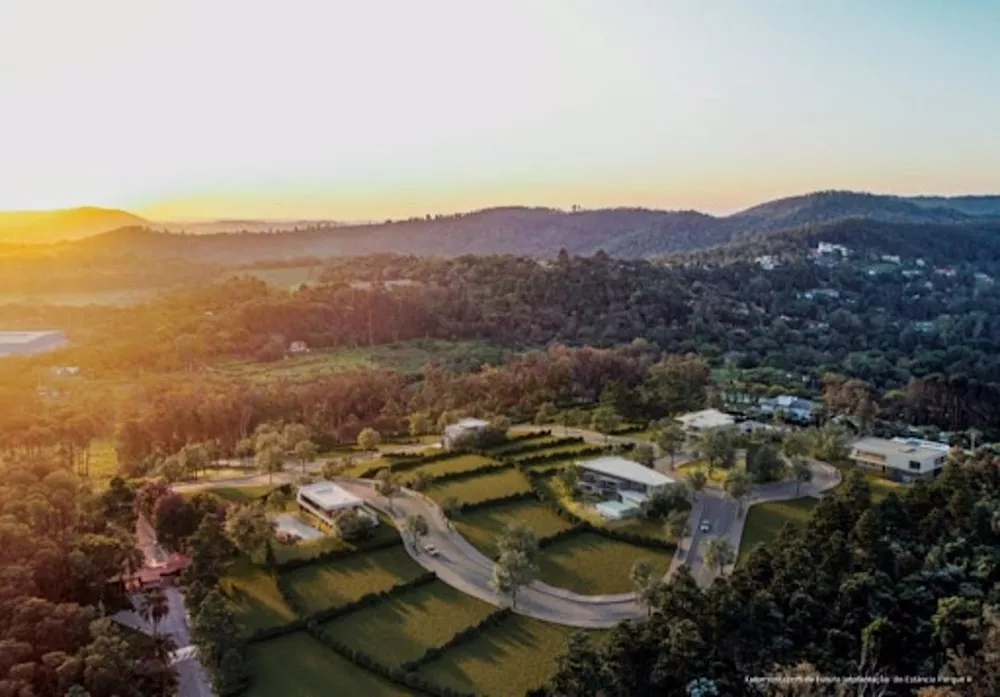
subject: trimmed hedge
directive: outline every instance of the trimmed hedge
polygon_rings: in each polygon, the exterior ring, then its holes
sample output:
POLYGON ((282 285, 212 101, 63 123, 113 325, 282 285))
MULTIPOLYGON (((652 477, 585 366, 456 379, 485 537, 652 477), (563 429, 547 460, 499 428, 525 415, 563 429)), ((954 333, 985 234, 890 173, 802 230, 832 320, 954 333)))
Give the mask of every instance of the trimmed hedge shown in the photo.
POLYGON ((301 568, 316 563, 320 563, 352 556, 356 554, 384 549, 404 544, 401 536, 374 541, 366 545, 336 549, 309 557, 290 559, 275 565, 277 571, 289 571, 301 568))
POLYGON ((532 491, 526 492, 517 492, 502 497, 471 503, 462 504, 458 507, 457 512, 462 513, 518 501, 538 498, 536 492, 532 491))
POLYGON ((544 537, 538 539, 538 548, 543 549, 569 538, 579 535, 590 530, 592 526, 586 523, 581 521, 568 528, 548 536, 544 537))
POLYGON ((385 591, 369 593, 350 603, 319 611, 308 617, 308 621, 323 623, 346 615, 361 609, 379 604, 388 599, 411 590, 433 582, 437 580, 437 575, 432 571, 428 571, 416 578, 396 585, 385 591))
POLYGON ((534 431, 512 436, 507 436, 503 442, 497 444, 491 448, 487 448, 487 450, 493 450, 501 448, 512 443, 515 443, 537 439, 551 435, 551 430, 545 429, 546 430, 534 431))
POLYGON ((604 537, 639 546, 670 551, 674 551, 677 546, 673 543, 662 539, 639 534, 615 530, 587 523, 586 526, 593 532, 604 537))
POLYGON ((508 462, 506 463, 487 463, 478 467, 468 470, 446 473, 433 477, 429 477, 428 480, 431 484, 474 477, 479 475, 496 471, 512 468, 515 464, 508 462))
POLYGON ((247 638, 246 643, 254 643, 264 641, 306 629, 307 619, 303 618, 299 618, 288 623, 255 631, 247 638))
POLYGON ((575 444, 585 442, 582 437, 577 436, 575 437, 566 437, 542 443, 526 443, 518 447, 498 453, 497 456, 504 458, 552 448, 575 444))
POLYGON ((606 453, 610 446, 592 446, 573 452, 543 453, 523 458, 519 458, 514 461, 518 467, 524 467, 549 462, 562 461, 606 453))
POLYGON ((419 691, 432 697, 479 697, 474 693, 466 693, 450 688, 438 685, 416 674, 401 667, 391 667, 386 665, 367 653, 346 645, 321 628, 317 622, 310 621, 307 626, 307 631, 316 639, 348 661, 394 683, 410 689, 419 691))
POLYGON ((428 648, 423 655, 401 665, 400 668, 406 672, 413 672, 426 663, 436 659, 450 649, 476 638, 487 629, 498 625, 513 614, 511 608, 504 607, 489 614, 478 623, 470 626, 458 632, 443 644, 439 646, 428 648))

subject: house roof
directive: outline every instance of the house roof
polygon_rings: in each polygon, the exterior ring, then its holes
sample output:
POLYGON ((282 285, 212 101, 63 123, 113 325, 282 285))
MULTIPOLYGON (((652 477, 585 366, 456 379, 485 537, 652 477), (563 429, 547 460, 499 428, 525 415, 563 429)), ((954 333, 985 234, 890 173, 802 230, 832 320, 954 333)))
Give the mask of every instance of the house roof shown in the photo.
POLYGON ((471 418, 464 418, 452 425, 464 429, 474 429, 489 427, 489 422, 481 419, 471 418))
POLYGON ((733 425, 735 421, 734 417, 716 409, 707 409, 701 411, 685 414, 676 418, 675 420, 690 428, 707 429, 733 425))
POLYGON ((331 510, 363 505, 362 499, 331 482, 323 481, 300 487, 299 493, 307 496, 326 510, 331 510))
POLYGON ((944 452, 940 449, 911 444, 904 439, 898 440, 892 440, 875 437, 866 437, 855 441, 853 445, 853 449, 884 455, 904 455, 916 459, 921 459, 940 456, 944 452))
POLYGON ((605 456, 593 460, 579 461, 578 466, 584 469, 649 486, 659 486, 676 483, 674 479, 638 463, 616 456, 605 456))
POLYGON ((810 400, 790 395, 781 395, 764 401, 762 403, 785 409, 793 409, 812 410, 816 408, 816 404, 810 400))

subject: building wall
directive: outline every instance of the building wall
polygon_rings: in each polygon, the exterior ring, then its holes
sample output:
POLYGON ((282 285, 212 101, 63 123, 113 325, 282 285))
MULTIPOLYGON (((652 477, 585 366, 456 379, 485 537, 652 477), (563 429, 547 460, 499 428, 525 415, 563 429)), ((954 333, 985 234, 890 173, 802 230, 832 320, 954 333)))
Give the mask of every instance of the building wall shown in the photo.
POLYGON ((898 481, 905 481, 909 479, 934 479, 944 466, 946 459, 945 454, 937 454, 915 458, 911 454, 903 453, 891 453, 883 454, 854 449, 849 458, 858 466, 875 471, 891 479, 898 481), (909 465, 912 461, 920 464, 919 469, 914 469, 909 465))

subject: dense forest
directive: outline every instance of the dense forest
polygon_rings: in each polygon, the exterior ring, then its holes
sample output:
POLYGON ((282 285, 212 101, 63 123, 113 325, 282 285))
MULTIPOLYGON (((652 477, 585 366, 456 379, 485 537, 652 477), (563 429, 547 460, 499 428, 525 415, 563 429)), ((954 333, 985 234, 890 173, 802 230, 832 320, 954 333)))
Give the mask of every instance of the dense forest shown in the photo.
POLYGON ((683 572, 658 591, 649 622, 617 626, 609 640, 598 647, 581 634, 572 640, 555 679, 539 694, 551 697, 624 697, 770 695, 806 697, 829 695, 901 696, 915 694, 921 683, 892 683, 892 678, 925 678, 934 687, 927 697, 993 697, 1000 693, 1000 473, 997 461, 986 458, 951 464, 934 484, 917 484, 900 497, 895 494, 873 506, 869 487, 862 476, 850 476, 845 486, 821 502, 804 529, 786 528, 772 545, 757 548, 730 576, 718 578, 708 590, 699 589, 689 575, 683 572), (810 675, 852 677, 863 682, 811 684, 810 675), (776 678, 772 683, 753 682, 754 676, 776 678))

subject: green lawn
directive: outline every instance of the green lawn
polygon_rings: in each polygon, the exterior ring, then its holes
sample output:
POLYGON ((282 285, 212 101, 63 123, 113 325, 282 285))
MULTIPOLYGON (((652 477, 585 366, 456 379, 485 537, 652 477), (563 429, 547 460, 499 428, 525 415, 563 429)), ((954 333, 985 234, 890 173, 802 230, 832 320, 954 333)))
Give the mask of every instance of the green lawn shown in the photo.
POLYGON ((487 556, 493 557, 497 551, 495 545, 496 538, 511 522, 522 522, 533 530, 538 537, 544 537, 552 535, 571 526, 569 522, 559 516, 543 503, 531 501, 517 501, 472 511, 457 517, 454 524, 457 531, 487 556))
POLYGON ((253 486, 223 487, 210 489, 208 492, 226 501, 241 504, 260 500, 266 497, 269 493, 278 487, 263 485, 253 486))
POLYGON ((221 581, 221 586, 240 620, 248 630, 253 631, 284 624, 295 619, 295 613, 283 600, 274 578, 263 568, 254 565, 248 560, 242 559, 230 565, 221 581))
POLYGON ((309 614, 355 601, 367 593, 385 591, 398 584, 415 578, 423 573, 423 569, 412 560, 401 545, 395 547, 358 554, 325 563, 317 563, 282 574, 288 583, 291 596, 309 614))
POLYGON ((440 580, 397 596, 377 606, 363 609, 325 624, 324 629, 341 641, 374 656, 390 665, 397 665, 417 658, 430 648, 442 645, 458 632, 481 621, 497 608, 450 587, 440 580))
MULTIPOLYGON (((324 553, 343 548, 354 549, 383 543, 388 539, 399 539, 399 533, 389 518, 385 515, 379 514, 380 525, 373 529, 371 537, 356 543, 343 541, 336 537, 328 525, 311 515, 300 512, 300 516, 306 523, 327 533, 327 537, 306 541, 301 541, 293 545, 276 544, 274 548, 276 560, 281 563, 295 559, 304 559, 313 558, 324 553)), ((288 510, 296 510, 298 505, 293 502, 288 505, 288 510)))
POLYGON ((511 468, 463 479, 455 480, 431 486, 426 493, 436 502, 440 503, 446 499, 453 496, 463 503, 474 503, 497 498, 520 492, 530 492, 531 488, 525 476, 514 468, 511 468))
POLYGON ((461 454, 454 457, 436 461, 411 470, 399 473, 404 478, 411 476, 418 471, 423 472, 432 477, 469 471, 490 464, 499 464, 495 460, 476 454, 461 454))
POLYGON ((629 577, 632 566, 637 560, 645 559, 653 563, 655 568, 665 574, 673 556, 669 551, 642 547, 606 538, 594 533, 583 533, 568 538, 542 550, 538 578, 548 584, 576 592, 589 595, 626 593, 634 590, 629 577))
POLYGON ((417 693, 389 682, 347 661, 304 631, 250 645, 249 661, 253 672, 253 681, 245 697, 338 697, 419 697, 417 693))
MULTIPOLYGON (((555 658, 565 651, 569 636, 577 629, 543 622, 514 614, 498 626, 490 628, 471 641, 460 645, 448 651, 441 657, 422 666, 418 672, 422 676, 434 682, 463 692, 480 694, 486 697, 521 697, 528 691, 540 686, 550 678, 555 671, 555 658)), ((606 632, 592 631, 595 640, 599 641, 606 632)))
POLYGON ((786 523, 799 527, 804 526, 814 508, 818 505, 819 500, 810 496, 785 501, 762 503, 750 506, 740 545, 738 560, 743 560, 758 543, 768 543, 775 538, 786 523))

